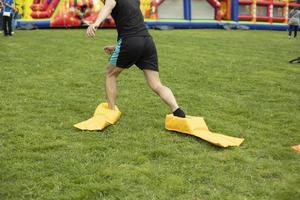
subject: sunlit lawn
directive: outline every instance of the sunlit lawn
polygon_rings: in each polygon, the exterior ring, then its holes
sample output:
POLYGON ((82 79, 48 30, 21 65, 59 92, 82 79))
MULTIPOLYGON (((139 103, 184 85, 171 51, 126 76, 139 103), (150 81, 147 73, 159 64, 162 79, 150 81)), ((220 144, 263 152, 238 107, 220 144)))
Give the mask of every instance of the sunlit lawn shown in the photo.
POLYGON ((99 30, 94 40, 87 39, 83 30, 51 30, 19 31, 11 38, 0 37, 0 195, 0 199, 132 199, 225 200, 245 200, 300 199, 300 170, 299 155, 292 150, 291 145, 300 144, 300 64, 288 65, 288 60, 300 56, 300 40, 288 40, 286 32, 263 31, 186 30, 164 31, 151 31, 158 48, 161 78, 174 92, 180 105, 190 115, 203 116, 211 130, 233 136, 245 138, 245 142, 238 148, 221 149, 197 138, 164 130, 164 118, 170 111, 147 86, 140 70, 134 67, 120 75, 118 85, 118 105, 123 114, 119 122, 101 132, 82 132, 73 128, 73 124, 89 118, 98 104, 105 101, 104 84, 105 67, 108 57, 102 53, 102 46, 115 43, 116 34, 114 30, 99 30))

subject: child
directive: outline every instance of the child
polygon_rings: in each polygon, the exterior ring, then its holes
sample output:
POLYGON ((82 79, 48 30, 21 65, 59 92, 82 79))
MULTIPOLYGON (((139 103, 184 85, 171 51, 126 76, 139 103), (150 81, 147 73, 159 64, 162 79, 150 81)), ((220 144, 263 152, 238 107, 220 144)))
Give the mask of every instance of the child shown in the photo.
POLYGON ((2 0, 0 0, 0 33, 2 33, 3 29, 2 30, 3 22, 3 14, 4 6, 2 0))
MULTIPOLYGON (((105 50, 108 53, 112 53, 107 69, 106 80, 106 93, 108 104, 110 109, 114 110, 117 92, 116 88, 117 78, 122 71, 129 68, 134 64, 142 70, 149 86, 170 108, 174 115, 178 117, 185 117, 185 113, 178 105, 172 91, 161 83, 159 75, 157 51, 156 50, 155 44, 144 23, 144 19, 140 9, 140 0, 105 0, 104 6, 98 16, 96 22, 90 25, 87 31, 87 35, 90 37, 94 37, 97 29, 102 22, 111 14, 116 23, 118 35, 118 41, 116 46, 106 47, 105 50)), ((132 95, 136 95, 133 91, 132 95)))
POLYGON ((12 36, 12 21, 13 7, 13 0, 3 0, 4 7, 3 12, 3 26, 4 36, 12 36))
POLYGON ((295 8, 291 10, 289 14, 289 18, 288 22, 289 26, 289 39, 291 39, 292 32, 294 31, 294 37, 295 39, 297 35, 297 31, 300 23, 300 8, 295 8))

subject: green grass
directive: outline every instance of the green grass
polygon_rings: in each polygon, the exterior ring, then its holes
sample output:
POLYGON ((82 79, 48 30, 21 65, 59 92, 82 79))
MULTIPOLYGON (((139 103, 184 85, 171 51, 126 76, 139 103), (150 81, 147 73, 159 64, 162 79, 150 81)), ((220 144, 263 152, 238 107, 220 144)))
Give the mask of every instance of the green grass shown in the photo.
POLYGON ((173 90, 179 103, 189 115, 203 116, 212 131, 245 138, 245 142, 238 148, 219 148, 197 138, 164 130, 164 116, 170 111, 147 86, 140 70, 134 67, 120 75, 118 86, 118 105, 123 114, 119 122, 101 132, 82 132, 72 127, 73 124, 90 118, 98 103, 105 101, 104 88, 104 79, 105 67, 108 58, 101 52, 104 45, 114 43, 116 35, 115 30, 99 30, 94 40, 87 39, 83 30, 52 30, 18 31, 13 38, 0 37, 0 184, 0 199, 53 199, 57 200, 82 199, 139 199, 218 200, 281 200, 300 199, 300 155, 291 150, 291 146, 300 143, 300 66, 288 64, 288 60, 300 55, 300 40, 288 40, 286 32, 258 31, 191 30, 162 31, 151 31, 157 45, 162 81, 173 90))

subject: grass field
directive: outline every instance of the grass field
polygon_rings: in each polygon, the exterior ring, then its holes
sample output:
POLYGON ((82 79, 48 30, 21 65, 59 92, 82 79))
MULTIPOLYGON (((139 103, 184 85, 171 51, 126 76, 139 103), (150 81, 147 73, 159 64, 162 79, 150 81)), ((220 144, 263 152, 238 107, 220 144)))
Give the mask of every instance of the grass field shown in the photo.
POLYGON ((114 30, 99 30, 94 40, 87 39, 83 30, 52 30, 18 31, 13 38, 0 37, 1 50, 0 59, 0 199, 54 199, 58 200, 81 199, 130 199, 219 200, 293 200, 300 199, 300 155, 290 149, 292 145, 300 144, 300 64, 289 65, 287 61, 300 55, 300 40, 288 40, 286 32, 258 31, 189 30, 163 31, 151 31, 158 48, 161 77, 162 81, 173 90, 179 103, 189 115, 203 116, 212 131, 245 138, 245 142, 238 148, 221 149, 197 138, 164 130, 164 117, 170 111, 147 86, 140 70, 134 67, 120 75, 118 86, 118 105, 123 114, 119 122, 101 132, 82 132, 73 128, 73 124, 89 118, 98 104, 105 101, 104 88, 104 73, 108 57, 102 53, 102 47, 115 41, 116 34, 114 30))

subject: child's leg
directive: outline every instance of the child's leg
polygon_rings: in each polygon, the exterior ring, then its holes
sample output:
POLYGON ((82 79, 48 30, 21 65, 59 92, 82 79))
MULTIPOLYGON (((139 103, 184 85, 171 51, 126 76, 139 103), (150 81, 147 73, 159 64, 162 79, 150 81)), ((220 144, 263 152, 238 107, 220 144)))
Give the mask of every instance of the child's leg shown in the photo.
POLYGON ((289 37, 291 37, 292 31, 293 27, 292 29, 292 25, 289 25, 288 32, 289 37))
POLYGON ((294 26, 294 38, 296 38, 298 29, 298 26, 294 26))

